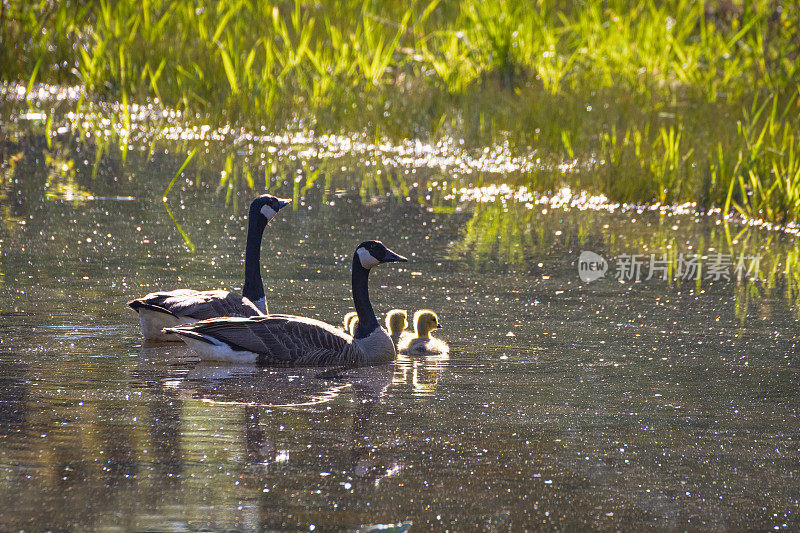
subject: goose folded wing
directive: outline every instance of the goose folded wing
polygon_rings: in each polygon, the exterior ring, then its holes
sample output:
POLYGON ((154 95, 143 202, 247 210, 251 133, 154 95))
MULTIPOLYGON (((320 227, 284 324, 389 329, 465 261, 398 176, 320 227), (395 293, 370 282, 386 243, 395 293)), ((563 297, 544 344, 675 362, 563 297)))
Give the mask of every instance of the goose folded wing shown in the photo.
POLYGON ((234 350, 249 351, 260 355, 264 361, 295 363, 302 362, 312 364, 347 352, 350 345, 351 338, 336 328, 318 320, 288 315, 271 315, 262 317, 242 318, 231 317, 205 320, 188 327, 193 331, 225 343, 234 350))
POLYGON ((208 298, 205 308, 208 309, 207 313, 214 313, 207 317, 201 317, 204 318, 231 316, 241 316, 245 317, 252 316, 263 316, 262 312, 247 298, 231 292, 223 291, 207 291, 213 296, 208 298))
POLYGON ((173 291, 152 293, 139 300, 134 300, 128 304, 135 309, 138 306, 169 313, 177 317, 186 317, 198 320, 224 316, 258 316, 263 315, 250 300, 239 295, 222 290, 204 291, 197 291, 189 289, 181 289, 173 291))
POLYGON ((137 311, 141 309, 147 309, 172 314, 176 314, 170 309, 176 301, 186 299, 193 300, 199 292, 191 289, 179 289, 172 291, 163 291, 150 293, 143 297, 132 300, 127 303, 128 306, 137 311))

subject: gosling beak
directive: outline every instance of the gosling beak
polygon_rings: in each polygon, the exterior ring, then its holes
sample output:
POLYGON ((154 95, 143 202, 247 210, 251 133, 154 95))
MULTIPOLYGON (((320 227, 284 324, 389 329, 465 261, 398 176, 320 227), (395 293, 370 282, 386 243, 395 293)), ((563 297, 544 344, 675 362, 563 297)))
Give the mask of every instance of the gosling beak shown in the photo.
POLYGON ((406 262, 409 260, 405 257, 391 251, 387 249, 387 252, 382 262, 406 262))
POLYGON ((441 323, 437 323, 437 328, 443 328, 443 325, 441 323))
POLYGON ((292 199, 286 199, 278 198, 279 205, 279 209, 281 209, 292 203, 292 199))

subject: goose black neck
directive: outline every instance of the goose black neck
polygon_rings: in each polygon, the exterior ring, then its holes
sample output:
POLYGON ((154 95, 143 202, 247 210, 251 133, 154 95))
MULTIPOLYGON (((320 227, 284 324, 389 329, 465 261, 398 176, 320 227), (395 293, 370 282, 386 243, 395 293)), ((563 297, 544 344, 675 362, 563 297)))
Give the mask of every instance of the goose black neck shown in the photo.
POLYGON ((368 292, 368 280, 369 270, 363 267, 357 254, 354 254, 352 272, 352 288, 354 307, 358 316, 358 325, 356 329, 354 337, 357 339, 364 338, 370 335, 379 325, 373 309, 370 302, 368 292))
POLYGON ((256 207, 251 206, 249 218, 245 256, 245 277, 243 289, 243 295, 254 303, 265 297, 263 284, 260 267, 260 255, 263 232, 266 226, 266 221, 256 207))

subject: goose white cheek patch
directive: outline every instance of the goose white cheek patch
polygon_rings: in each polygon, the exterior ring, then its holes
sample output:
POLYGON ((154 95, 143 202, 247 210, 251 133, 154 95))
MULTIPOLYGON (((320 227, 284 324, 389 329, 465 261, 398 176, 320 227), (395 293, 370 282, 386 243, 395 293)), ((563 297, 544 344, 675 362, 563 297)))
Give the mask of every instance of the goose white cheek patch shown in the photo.
POLYGON ((276 211, 271 208, 270 206, 265 204, 260 210, 262 214, 268 221, 272 219, 271 218, 275 216, 276 212, 276 211))
POLYGON ((357 252, 361 264, 365 269, 369 269, 381 263, 376 258, 369 253, 369 251, 364 248, 358 248, 357 252))

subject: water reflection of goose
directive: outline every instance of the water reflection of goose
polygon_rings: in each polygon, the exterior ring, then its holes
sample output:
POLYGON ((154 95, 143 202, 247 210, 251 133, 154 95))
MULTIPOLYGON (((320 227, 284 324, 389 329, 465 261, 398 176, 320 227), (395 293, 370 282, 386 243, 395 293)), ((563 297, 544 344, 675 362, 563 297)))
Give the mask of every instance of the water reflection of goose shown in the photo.
POLYGON ((260 269, 260 249, 264 229, 279 210, 292 202, 265 193, 257 198, 250 205, 245 257, 245 277, 242 296, 224 290, 202 291, 187 289, 151 293, 142 298, 132 300, 127 304, 138 313, 143 336, 148 340, 169 341, 181 341, 179 336, 162 333, 163 328, 210 318, 224 316, 259 316, 268 312, 260 269))
POLYGON ((368 295, 368 276, 371 268, 382 263, 407 261, 407 259, 391 251, 378 241, 365 241, 359 245, 353 256, 352 269, 352 292, 359 323, 352 337, 336 327, 315 319, 288 315, 277 315, 243 318, 231 317, 210 319, 192 324, 165 329, 166 332, 179 334, 202 359, 234 362, 302 366, 340 365, 357 366, 393 361, 396 355, 395 347, 388 334, 378 323, 368 295))
MULTIPOLYGON (((295 462, 303 459, 306 448, 293 445, 294 439, 287 442, 278 426, 286 423, 286 417, 280 414, 283 409, 300 413, 335 399, 350 390, 354 402, 338 402, 332 409, 344 409, 352 413, 352 423, 344 450, 354 479, 377 486, 381 481, 402 471, 402 465, 395 457, 396 438, 386 439, 376 432, 375 415, 379 413, 383 395, 393 381, 394 365, 382 365, 345 369, 257 367, 252 365, 215 365, 203 362, 192 366, 171 364, 179 354, 174 350, 171 358, 160 358, 154 351, 141 357, 133 382, 146 383, 154 398, 163 398, 152 417, 155 422, 167 417, 170 421, 166 426, 163 420, 152 435, 162 435, 166 440, 159 449, 150 443, 167 473, 182 472, 182 466, 173 462, 181 448, 179 416, 181 407, 188 399, 204 401, 213 406, 226 405, 218 413, 231 413, 227 406, 240 405, 243 434, 242 470, 255 487, 263 487, 265 472, 291 466, 293 454, 298 453, 295 462), (156 414, 163 409, 162 416, 156 414)), ((274 499, 270 499, 270 505, 274 507, 274 499)), ((351 418, 343 413, 344 420, 351 418)))
POLYGON ((180 386, 186 396, 216 404, 235 404, 266 407, 300 407, 314 405, 331 401, 347 388, 351 387, 357 398, 364 400, 378 400, 392 381, 393 368, 386 365, 348 369, 330 369, 286 367, 256 367, 252 365, 219 365, 200 363, 188 370, 180 386))
POLYGON ((335 369, 322 371, 314 368, 291 368, 257 367, 250 365, 212 365, 201 363, 190 370, 181 386, 187 396, 216 404, 240 404, 244 406, 244 428, 247 463, 252 467, 262 468, 288 461, 291 450, 280 449, 260 422, 260 409, 279 407, 289 408, 304 407, 331 401, 349 387, 355 396, 350 452, 350 458, 354 477, 377 484, 382 479, 400 471, 400 465, 394 460, 386 461, 375 457, 376 450, 370 441, 371 419, 383 393, 392 382, 394 368, 390 365, 385 365, 339 370, 335 369))
POLYGON ((340 381, 335 374, 326 373, 314 368, 297 368, 257 367, 245 364, 217 365, 206 363, 199 363, 188 371, 183 382, 180 386, 186 396, 212 403, 223 404, 238 404, 271 407, 292 407, 307 406, 331 401, 351 383, 340 381))
POLYGON ((141 348, 136 369, 132 372, 129 383, 132 388, 142 390, 146 398, 147 411, 148 443, 146 447, 150 454, 153 472, 151 489, 146 496, 147 502, 154 507, 168 492, 180 490, 184 468, 182 444, 182 423, 184 402, 180 396, 179 385, 187 374, 186 359, 191 352, 183 345, 157 346, 144 344, 141 348))
POLYGON ((215 404, 238 404, 244 406, 245 447, 249 464, 263 467, 288 461, 291 450, 280 450, 260 422, 260 408, 289 408, 305 407, 331 401, 349 387, 355 399, 351 436, 350 457, 354 475, 359 479, 377 484, 382 479, 400 472, 401 467, 395 460, 378 458, 372 438, 371 420, 384 392, 393 380, 394 368, 390 365, 371 366, 344 370, 334 369, 255 367, 251 365, 213 365, 201 363, 190 369, 180 385, 183 395, 215 404))
POLYGON ((432 337, 431 332, 436 329, 442 327, 438 320, 438 316, 432 310, 418 310, 414 316, 414 325, 416 337, 412 336, 406 337, 402 343, 398 345, 398 351, 404 353, 411 355, 447 355, 449 351, 449 347, 444 341, 432 337))
MULTIPOLYGON (((370 483, 376 486, 384 479, 397 475, 403 468, 402 464, 392 457, 382 453, 381 447, 376 440, 372 423, 379 401, 379 396, 374 393, 375 391, 362 387, 358 388, 354 386, 354 393, 357 400, 353 417, 353 424, 351 434, 350 457, 353 475, 362 482, 370 483)), ((390 370, 384 375, 388 383, 392 381, 392 367, 384 366, 382 370, 390 370)))
POLYGON ((270 431, 261 424, 261 407, 304 407, 333 400, 347 388, 351 388, 355 400, 350 441, 350 459, 353 475, 360 480, 377 485, 382 479, 395 475, 403 468, 395 459, 383 457, 375 441, 372 419, 383 394, 393 380, 394 368, 390 365, 355 368, 345 370, 335 369, 323 371, 310 368, 258 368, 251 365, 236 365, 215 366, 200 364, 190 371, 184 384, 192 397, 213 403, 244 404, 245 445, 248 465, 264 467, 289 461, 291 450, 280 449, 270 437, 270 431))

